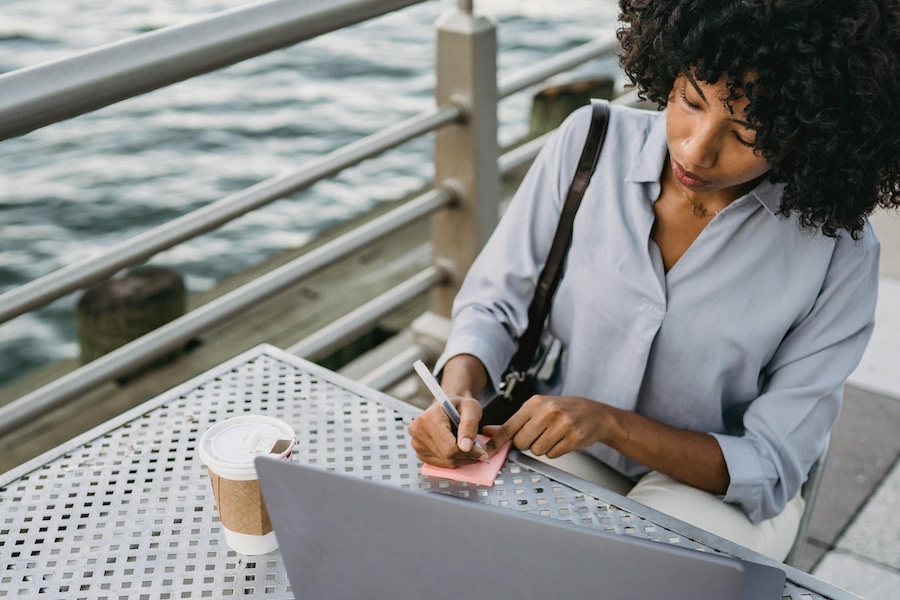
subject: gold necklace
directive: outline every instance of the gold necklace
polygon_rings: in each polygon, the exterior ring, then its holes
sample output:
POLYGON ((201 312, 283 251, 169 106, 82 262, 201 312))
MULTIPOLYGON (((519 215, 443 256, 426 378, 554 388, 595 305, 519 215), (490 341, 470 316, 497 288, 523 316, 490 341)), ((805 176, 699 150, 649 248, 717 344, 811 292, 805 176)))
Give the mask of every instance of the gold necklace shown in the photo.
POLYGON ((692 208, 692 214, 695 218, 702 219, 700 218, 714 217, 718 215, 721 209, 716 211, 711 214, 702 204, 696 204, 692 201, 690 199, 684 191, 685 190, 680 190, 685 199, 689 203, 692 208))

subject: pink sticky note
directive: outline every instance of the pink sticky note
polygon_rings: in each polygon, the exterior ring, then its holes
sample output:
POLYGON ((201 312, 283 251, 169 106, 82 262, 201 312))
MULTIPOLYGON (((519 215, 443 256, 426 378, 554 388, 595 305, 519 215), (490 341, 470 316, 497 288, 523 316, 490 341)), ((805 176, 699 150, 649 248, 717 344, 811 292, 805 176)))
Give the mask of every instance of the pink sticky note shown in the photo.
MULTIPOLYGON (((485 486, 492 486, 506 459, 511 446, 511 441, 508 441, 495 455, 490 458, 490 463, 480 462, 455 468, 446 468, 438 467, 427 464, 422 464, 421 475, 433 476, 485 486)), ((484 445, 491 438, 479 434, 476 439, 484 445)))

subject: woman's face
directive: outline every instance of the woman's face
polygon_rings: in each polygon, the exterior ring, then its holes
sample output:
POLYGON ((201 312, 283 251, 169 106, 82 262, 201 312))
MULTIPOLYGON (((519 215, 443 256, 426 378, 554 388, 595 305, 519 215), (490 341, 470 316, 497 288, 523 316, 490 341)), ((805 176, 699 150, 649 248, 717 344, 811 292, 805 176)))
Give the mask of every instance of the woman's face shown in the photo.
POLYGON ((748 193, 771 167, 766 159, 754 152, 755 130, 745 121, 744 112, 749 102, 744 96, 727 104, 724 99, 730 95, 725 77, 715 84, 705 83, 683 74, 676 80, 668 102, 667 119, 667 132, 670 167, 675 179, 689 195, 712 194, 730 201, 748 193))

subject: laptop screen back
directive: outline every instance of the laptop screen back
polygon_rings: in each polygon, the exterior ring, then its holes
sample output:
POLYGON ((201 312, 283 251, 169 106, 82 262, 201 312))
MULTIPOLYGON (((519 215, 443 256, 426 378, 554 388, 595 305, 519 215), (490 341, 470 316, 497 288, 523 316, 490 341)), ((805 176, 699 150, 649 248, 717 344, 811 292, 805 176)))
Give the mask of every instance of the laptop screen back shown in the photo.
POLYGON ((342 600, 357 598, 410 598, 458 600, 462 598, 574 598, 695 600, 701 598, 763 600, 780 600, 786 578, 780 569, 646 540, 604 532, 545 517, 438 494, 406 489, 267 458, 258 458, 257 472, 295 597, 342 600))

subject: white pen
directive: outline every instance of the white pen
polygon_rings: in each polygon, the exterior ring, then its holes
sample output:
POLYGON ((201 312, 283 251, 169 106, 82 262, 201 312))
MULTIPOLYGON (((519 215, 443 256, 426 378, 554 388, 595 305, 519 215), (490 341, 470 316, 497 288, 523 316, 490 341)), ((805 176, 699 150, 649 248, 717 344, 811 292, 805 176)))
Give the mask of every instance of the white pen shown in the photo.
MULTIPOLYGON (((457 430, 458 430, 461 418, 457 410, 430 371, 421 360, 417 360, 413 365, 415 370, 423 381, 428 389, 437 400, 457 430)), ((483 446, 475 438, 474 446, 480 449, 484 450, 483 446)), ((485 459, 488 464, 489 460, 485 459)))

